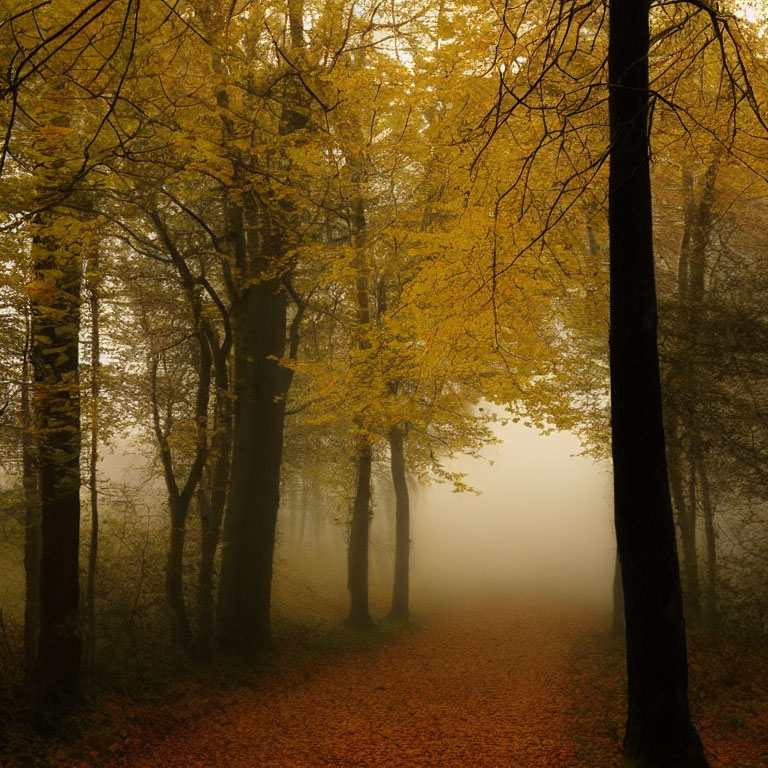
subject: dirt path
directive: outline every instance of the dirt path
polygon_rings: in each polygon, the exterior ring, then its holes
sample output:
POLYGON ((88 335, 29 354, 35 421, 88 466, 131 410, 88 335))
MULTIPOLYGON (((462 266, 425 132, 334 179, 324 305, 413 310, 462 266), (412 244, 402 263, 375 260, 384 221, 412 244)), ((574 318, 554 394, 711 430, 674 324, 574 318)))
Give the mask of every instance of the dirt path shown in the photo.
POLYGON ((388 768, 396 766, 442 768, 531 768, 579 765, 571 735, 576 727, 572 708, 579 691, 569 666, 571 641, 600 625, 597 617, 556 606, 511 599, 466 604, 446 614, 429 616, 423 629, 407 632, 375 651, 346 656, 316 669, 279 678, 253 689, 244 687, 234 692, 229 703, 193 724, 182 725, 156 745, 134 745, 121 759, 122 764, 134 768, 388 768))

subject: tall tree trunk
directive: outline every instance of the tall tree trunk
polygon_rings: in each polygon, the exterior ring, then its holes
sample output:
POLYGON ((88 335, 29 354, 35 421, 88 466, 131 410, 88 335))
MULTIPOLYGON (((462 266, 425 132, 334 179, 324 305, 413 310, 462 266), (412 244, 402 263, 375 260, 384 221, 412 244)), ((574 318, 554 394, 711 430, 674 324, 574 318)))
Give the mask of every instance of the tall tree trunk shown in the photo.
POLYGON ((349 532, 348 555, 348 587, 350 595, 350 611, 348 622, 351 626, 363 628, 372 625, 369 609, 369 542, 371 487, 372 447, 367 435, 361 432, 357 435, 356 455, 357 473, 352 515, 349 532))
POLYGON ((395 559, 392 601, 389 616, 393 621, 406 622, 410 619, 409 601, 410 549, 410 503, 405 471, 404 434, 402 427, 396 426, 389 430, 389 438, 392 480, 395 494, 395 521, 396 525, 395 538, 395 559))
POLYGON ((78 352, 80 316, 81 260, 76 252, 65 252, 49 232, 50 219, 42 213, 37 220, 38 233, 33 242, 35 281, 31 291, 32 319, 32 359, 34 370, 34 409, 36 421, 36 456, 39 473, 42 543, 40 556, 39 595, 40 621, 38 650, 31 676, 31 693, 39 715, 55 718, 81 699, 81 633, 79 609, 80 457, 81 430, 78 352))
POLYGON ((702 319, 706 310, 704 304, 707 248, 710 238, 715 185, 722 150, 715 145, 714 155, 701 181, 698 201, 693 175, 687 167, 683 171, 683 185, 686 201, 684 224, 678 268, 678 289, 676 323, 677 342, 671 368, 671 377, 674 382, 673 391, 682 393, 683 402, 674 406, 670 418, 670 438, 667 451, 673 503, 681 536, 684 603, 688 620, 696 626, 702 623, 701 595, 696 538, 697 530, 696 471, 701 450, 700 431, 700 415, 697 408, 700 387, 697 366, 698 347, 702 331, 702 319), (687 441, 689 490, 687 504, 683 490, 683 435, 687 441))
MULTIPOLYGON (((369 609, 369 544, 370 534, 372 446, 370 437, 365 428, 363 414, 358 412, 355 417, 356 430, 355 443, 356 471, 356 483, 348 545, 348 587, 350 594, 350 611, 348 622, 351 626, 366 627, 372 624, 369 609)), ((366 251, 366 233, 367 225, 365 207, 362 190, 364 167, 360 157, 348 154, 345 159, 351 173, 354 195, 348 206, 349 238, 356 251, 354 263, 355 269, 355 288, 357 309, 356 346, 364 353, 372 348, 369 336, 371 321, 369 286, 369 269, 366 251)))
POLYGON ((201 552, 198 579, 197 597, 199 630, 199 655, 204 660, 209 660, 213 654, 215 631, 215 610, 214 583, 215 563, 226 502, 231 460, 232 422, 231 394, 229 390, 228 360, 232 338, 227 326, 224 341, 220 344, 213 337, 212 329, 208 328, 209 343, 214 350, 214 365, 216 389, 214 405, 214 430, 211 445, 212 466, 209 470, 210 479, 209 488, 198 493, 198 509, 201 527, 201 552))
POLYGON ((31 673, 36 658, 39 634, 39 595, 40 585, 39 581, 41 546, 41 517, 37 470, 34 454, 34 440, 33 415, 30 400, 30 363, 32 339, 32 321, 30 309, 27 305, 25 321, 25 342, 22 365, 21 401, 22 421, 22 481, 24 494, 25 512, 24 568, 25 572, 25 606, 24 639, 25 665, 27 673, 31 673))
MULTIPOLYGON (((271 595, 276 525, 279 501, 286 395, 293 376, 279 364, 286 351, 287 299, 281 280, 287 270, 282 262, 289 245, 285 241, 290 228, 286 224, 294 213, 288 201, 278 201, 268 188, 262 197, 244 205, 230 201, 227 206, 232 261, 242 277, 238 282, 226 264, 225 273, 232 302, 235 396, 230 490, 223 523, 221 571, 217 618, 219 639, 225 650, 248 656, 256 654, 271 644, 271 595)), ((301 130, 308 120, 307 94, 298 78, 289 77, 284 80, 284 95, 278 132, 283 137, 301 130)), ((289 29, 294 60, 299 63, 304 42, 303 0, 288 0, 289 29)), ((229 97, 225 86, 217 90, 217 102, 221 110, 225 139, 232 136, 233 124, 228 111, 229 97)), ((277 162, 287 174, 290 161, 278 156, 277 162)), ((233 176, 238 179, 242 172, 236 160, 233 164, 233 176)), ((221 58, 214 65, 218 73, 225 73, 221 58)))
POLYGON ((235 403, 232 472, 230 491, 223 528, 221 572, 217 620, 220 642, 228 651, 248 655, 256 653, 271 644, 271 590, 276 523, 279 504, 280 479, 285 411, 286 375, 279 361, 285 356, 286 343, 287 299, 278 281, 274 279, 264 281, 243 290, 240 300, 233 309, 233 324, 235 383, 235 403))
POLYGON ((98 476, 100 411, 99 405, 101 368, 100 363, 100 341, 99 260, 96 252, 91 257, 89 266, 90 278, 89 282, 91 326, 90 433, 89 477, 91 524, 84 602, 85 625, 84 630, 85 650, 84 654, 87 672, 92 683, 95 678, 96 641, 95 636, 95 587, 98 556, 99 522, 98 476))
POLYGON ((687 655, 681 588, 665 450, 656 330, 657 326, 653 254, 648 122, 649 116, 648 59, 650 41, 648 0, 612 0, 610 6, 609 66, 610 157, 609 200, 610 257, 610 354, 612 441, 616 530, 625 600, 628 684, 628 715, 624 749, 625 766, 636 768, 688 768, 708 765, 690 716, 687 695, 687 655))

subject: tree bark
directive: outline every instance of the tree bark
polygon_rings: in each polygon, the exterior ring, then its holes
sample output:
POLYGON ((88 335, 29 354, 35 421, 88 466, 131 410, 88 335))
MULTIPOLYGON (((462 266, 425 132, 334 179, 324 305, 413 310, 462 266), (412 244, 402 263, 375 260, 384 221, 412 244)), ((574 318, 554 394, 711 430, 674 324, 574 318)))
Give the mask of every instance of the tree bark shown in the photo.
MULTIPOLYGON (((203 473, 207 452, 207 414, 211 375, 211 357, 206 338, 199 326, 195 337, 198 343, 196 409, 196 444, 195 453, 184 483, 180 488, 172 456, 170 443, 172 416, 172 406, 167 404, 165 418, 163 422, 158 396, 157 375, 159 361, 157 357, 150 360, 150 384, 153 425, 167 492, 170 517, 170 528, 166 564, 165 585, 169 614, 172 645, 188 651, 193 651, 192 635, 184 598, 183 577, 183 561, 187 519, 190 505, 203 473)), ((200 314, 196 311, 196 322, 200 314)))
POLYGON ((250 656, 271 645, 271 590, 276 523, 279 504, 280 479, 285 411, 286 375, 279 362, 285 355, 286 341, 287 299, 278 281, 273 278, 244 289, 233 310, 233 326, 235 381, 235 404, 231 486, 223 528, 221 572, 217 622, 220 642, 227 651, 250 656))
POLYGON ((410 618, 409 601, 410 531, 410 514, 409 493, 406 479, 403 429, 397 426, 390 429, 388 435, 390 447, 391 472, 395 496, 395 521, 396 525, 395 538, 395 558, 393 592, 389 618, 398 622, 408 622, 410 618))
POLYGON ((39 584, 41 546, 41 517, 37 470, 34 454, 34 418, 30 401, 30 364, 32 341, 32 324, 31 311, 28 305, 25 321, 25 345, 22 364, 21 400, 22 422, 22 479, 25 507, 25 534, 24 549, 25 595, 24 646, 25 658, 25 668, 28 674, 32 671, 37 653, 39 634, 39 584))
POLYGON ((92 682, 95 678, 96 654, 95 625, 95 587, 98 556, 99 526, 98 467, 99 453, 99 406, 101 369, 100 362, 100 335, 99 264, 98 254, 95 252, 91 257, 89 267, 91 274, 89 283, 91 324, 90 436, 89 477, 91 524, 87 573, 84 600, 85 625, 84 630, 85 650, 84 654, 88 676, 92 682))
MULTIPOLYGON (((282 261, 287 249, 285 238, 290 229, 285 222, 294 215, 290 203, 276 200, 268 187, 262 198, 257 195, 245 205, 230 200, 226 206, 232 259, 240 279, 225 264, 225 276, 232 301, 235 396, 230 490, 223 523, 221 572, 217 618, 220 645, 230 652, 252 657, 271 645, 271 593, 276 524, 279 503, 285 408, 285 398, 293 376, 279 364, 286 351, 287 298, 281 281, 287 270, 282 261)), ((285 88, 278 129, 281 137, 302 130, 308 120, 307 96, 298 78, 288 77, 284 82, 285 88)), ((288 9, 291 44, 295 66, 299 64, 304 43, 303 0, 290 0, 288 9)), ((233 127, 227 90, 224 86, 217 91, 217 103, 221 109, 225 140, 231 138, 233 127)), ((239 164, 233 161, 233 174, 236 179, 242 174, 239 164)), ((288 172, 288 161, 281 157, 275 160, 288 172)), ((225 67, 219 58, 214 67, 223 74, 225 67)))
POLYGON ((610 353, 612 442, 616 531, 625 600, 628 684, 628 715, 624 749, 625 766, 636 768, 688 768, 708 765, 690 716, 687 695, 687 654, 680 579, 665 451, 658 356, 649 159, 649 104, 648 59, 650 41, 648 0, 612 0, 610 7, 609 69, 610 155, 609 202, 610 258, 610 353))
POLYGON ((190 651, 193 646, 191 629, 184 596, 183 579, 183 560, 186 535, 186 523, 188 508, 184 509, 178 500, 172 505, 171 514, 171 523, 166 563, 166 596, 170 618, 172 647, 190 651))
MULTIPOLYGON (((201 489, 198 493, 198 511, 201 527, 201 548, 198 572, 197 597, 198 627, 198 654, 202 661, 208 661, 213 657, 215 632, 215 559, 219 541, 221 513, 217 516, 213 510, 214 504, 208 493, 201 489)), ((220 509, 223 513, 223 503, 220 509)))
POLYGON ((201 528, 201 550, 197 594, 199 633, 199 655, 204 660, 209 660, 213 654, 215 634, 215 597, 214 588, 215 560, 219 542, 228 489, 231 461, 232 427, 232 411, 229 381, 228 360, 231 347, 231 336, 228 316, 219 303, 225 325, 224 339, 220 342, 210 326, 206 324, 205 329, 213 355, 216 392, 214 402, 214 422, 209 459, 213 459, 209 471, 209 487, 198 494, 198 510, 201 528))
POLYGON ((34 371, 34 408, 36 424, 35 434, 41 511, 41 543, 39 581, 39 607, 40 613, 38 649, 31 675, 31 693, 38 716, 55 719, 81 700, 81 631, 79 606, 80 465, 81 425, 78 349, 80 318, 81 261, 78 255, 64 251, 48 231, 49 217, 41 214, 37 219, 38 233, 33 242, 35 281, 32 291, 32 359, 34 371))
POLYGON ((372 625, 369 609, 369 542, 371 485, 372 447, 368 438, 364 433, 359 433, 357 438, 356 455, 357 470, 355 495, 349 533, 348 554, 348 587, 350 595, 350 611, 348 621, 350 626, 362 628, 372 625))
POLYGON ((165 426, 161 423, 156 381, 157 359, 151 363, 151 384, 154 428, 168 492, 171 521, 166 574, 166 590, 171 620, 172 643, 190 652, 195 650, 183 590, 183 560, 189 507, 196 492, 201 530, 201 556, 198 574, 197 597, 199 628, 197 651, 201 659, 209 660, 213 653, 214 599, 213 595, 215 558, 225 503, 230 466, 232 424, 229 385, 228 362, 232 341, 229 313, 214 288, 203 274, 195 277, 158 211, 153 209, 151 216, 157 231, 178 273, 194 323, 197 355, 197 386, 195 410, 196 430, 196 446, 193 460, 183 487, 179 488, 169 442, 170 412, 165 426), (200 286, 218 309, 224 327, 224 336, 221 340, 204 309, 200 286), (212 376, 215 384, 213 432, 210 436, 208 416, 212 376), (210 468, 210 489, 200 488, 210 456, 214 464, 210 468))

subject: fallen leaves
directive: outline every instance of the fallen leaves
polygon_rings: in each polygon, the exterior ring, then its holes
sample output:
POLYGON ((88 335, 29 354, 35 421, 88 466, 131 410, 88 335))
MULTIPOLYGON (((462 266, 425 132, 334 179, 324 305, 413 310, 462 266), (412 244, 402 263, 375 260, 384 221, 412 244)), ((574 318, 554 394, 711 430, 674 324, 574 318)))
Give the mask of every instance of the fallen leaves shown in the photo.
POLYGON ((570 649, 573 636, 593 630, 596 617, 560 607, 510 599, 467 604, 448 614, 429 617, 426 629, 406 632, 372 653, 355 653, 304 673, 287 673, 256 688, 238 690, 236 702, 177 728, 159 742, 134 747, 109 764, 136 768, 191 767, 214 768, 428 768, 502 768, 575 766, 573 699, 579 695, 579 681, 570 674, 570 649))
MULTIPOLYGON (((174 707, 167 703, 121 738, 96 751, 68 757, 59 754, 50 764, 65 768, 610 768, 621 766, 621 743, 625 713, 623 662, 620 644, 605 639, 606 619, 593 611, 536 600, 510 597, 471 601, 426 618, 424 628, 402 631, 386 642, 317 658, 313 665, 280 667, 253 684, 225 690, 194 689, 174 707)), ((764 768, 768 763, 764 734, 768 729, 768 711, 764 694, 765 670, 737 686, 709 674, 718 667, 710 649, 693 651, 693 712, 713 768, 764 768)), ((765 656, 745 659, 745 670, 759 667, 765 656)))

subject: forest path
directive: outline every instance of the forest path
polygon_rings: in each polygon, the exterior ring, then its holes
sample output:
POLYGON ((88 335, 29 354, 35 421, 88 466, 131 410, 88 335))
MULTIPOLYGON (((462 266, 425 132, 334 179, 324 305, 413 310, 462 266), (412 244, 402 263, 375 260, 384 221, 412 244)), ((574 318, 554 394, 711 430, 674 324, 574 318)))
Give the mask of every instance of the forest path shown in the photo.
POLYGON ((380 768, 400 766, 411 768, 530 768, 580 765, 572 735, 578 728, 573 708, 580 692, 570 665, 573 642, 601 627, 603 621, 596 613, 546 602, 512 597, 465 601, 449 611, 429 614, 419 629, 404 632, 375 649, 343 655, 317 667, 282 673, 254 688, 244 687, 234 690, 227 703, 197 722, 181 724, 160 742, 133 745, 123 757, 124 765, 137 768, 380 768))

